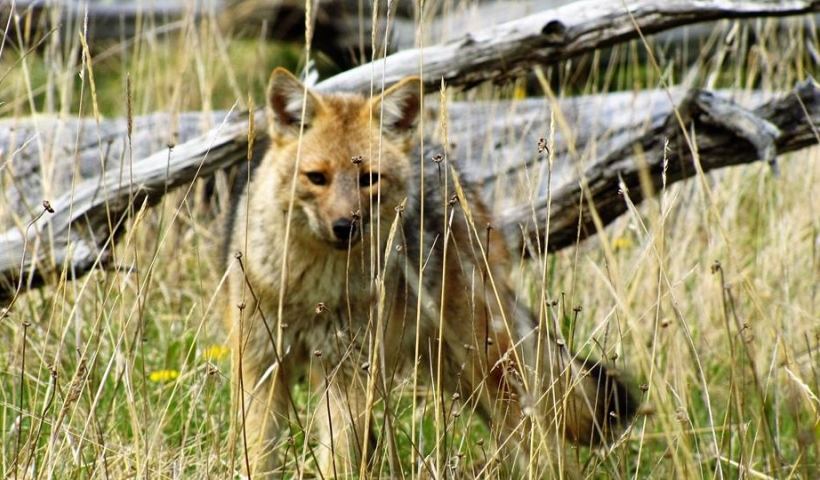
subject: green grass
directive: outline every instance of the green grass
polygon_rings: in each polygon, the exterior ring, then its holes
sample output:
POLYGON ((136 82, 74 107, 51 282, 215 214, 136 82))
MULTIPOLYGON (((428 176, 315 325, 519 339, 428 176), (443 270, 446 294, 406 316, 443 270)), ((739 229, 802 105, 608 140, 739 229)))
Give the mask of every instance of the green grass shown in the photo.
MULTIPOLYGON (((589 241, 548 257, 547 297, 563 299, 554 309, 579 346, 591 338, 616 347, 645 403, 627 438, 608 452, 566 448, 587 478, 717 478, 719 470, 725 478, 817 478, 820 473, 820 218, 820 152, 812 148, 781 158, 779 178, 764 164, 742 166, 672 186, 589 241)), ((218 287, 223 274, 218 259, 219 219, 204 205, 173 192, 164 204, 133 217, 115 249, 114 268, 23 295, 0 325, 0 474, 5 478, 229 478, 245 471, 241 449, 230 451, 230 359, 225 354, 218 287)), ((92 51, 95 100, 89 76, 80 77, 82 49, 78 42, 31 51, 10 40, 0 59, 0 117, 21 117, 35 114, 92 115, 95 101, 102 116, 125 116, 129 88, 133 115, 157 111, 216 110, 262 102, 269 71, 278 64, 294 69, 301 53, 297 48, 221 37, 204 26, 179 35, 92 51)), ((708 58, 697 78, 706 86, 782 90, 815 71, 801 45, 793 45, 795 35, 772 35, 763 46, 728 49, 721 63, 708 58)), ((611 52, 612 62, 592 63, 584 75, 567 76, 558 66, 547 72, 553 82, 580 93, 657 87, 662 75, 633 54, 641 45, 634 43, 611 52)), ((426 457, 438 446, 430 392, 410 392, 406 385, 396 395, 394 432, 404 473, 418 472, 416 448, 426 457), (409 438, 412 416, 422 416, 420 436, 409 438), (426 411, 412 411, 414 394, 426 411)), ((452 423, 442 447, 461 475, 483 465, 495 446, 488 429, 455 403, 446 422, 452 423)), ((521 278, 540 278, 540 265, 535 260, 522 262, 521 278)), ((295 428, 291 454, 303 459, 305 436, 295 428)), ((506 478, 505 465, 491 465, 487 477, 506 478)), ((682 65, 667 63, 672 80, 687 73, 682 65)), ((295 392, 300 404, 314 405, 303 387, 295 392)), ((520 288, 538 298, 538 287, 531 282, 520 288)), ((514 88, 504 87, 503 96, 518 95, 514 88)), ((384 418, 384 404, 378 404, 376 418, 384 418)), ((388 472, 387 458, 381 458, 380 472, 388 472)))

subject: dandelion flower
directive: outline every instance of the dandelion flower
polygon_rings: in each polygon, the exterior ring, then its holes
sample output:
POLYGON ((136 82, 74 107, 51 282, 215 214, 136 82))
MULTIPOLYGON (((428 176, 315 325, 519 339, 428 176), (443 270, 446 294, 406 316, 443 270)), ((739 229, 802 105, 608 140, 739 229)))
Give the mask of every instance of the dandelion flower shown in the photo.
POLYGON ((206 361, 218 361, 223 359, 227 357, 229 350, 227 347, 220 345, 213 345, 213 346, 206 348, 203 355, 206 361))
POLYGON ((151 382, 159 383, 163 383, 171 381, 177 379, 180 373, 176 370, 165 370, 160 370, 150 373, 149 378, 151 382))
POLYGON ((613 248, 616 250, 623 249, 627 249, 632 247, 632 241, 627 237, 615 237, 613 240, 613 248))

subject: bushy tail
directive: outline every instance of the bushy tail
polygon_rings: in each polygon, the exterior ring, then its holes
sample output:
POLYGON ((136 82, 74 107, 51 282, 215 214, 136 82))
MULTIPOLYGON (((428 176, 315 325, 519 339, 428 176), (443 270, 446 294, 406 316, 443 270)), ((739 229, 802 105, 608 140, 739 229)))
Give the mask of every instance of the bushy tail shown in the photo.
POLYGON ((613 441, 621 434, 625 425, 629 423, 636 413, 638 403, 618 370, 606 367, 601 363, 572 357, 561 345, 557 350, 542 356, 544 368, 541 383, 541 396, 537 399, 537 404, 551 423, 547 428, 559 437, 580 445, 593 446, 613 441))
POLYGON ((630 422, 636 413, 638 402, 620 377, 619 371, 589 360, 576 360, 575 363, 580 365, 577 384, 570 392, 569 406, 565 412, 568 438, 579 444, 593 445, 612 441, 621 433, 623 426, 630 422))

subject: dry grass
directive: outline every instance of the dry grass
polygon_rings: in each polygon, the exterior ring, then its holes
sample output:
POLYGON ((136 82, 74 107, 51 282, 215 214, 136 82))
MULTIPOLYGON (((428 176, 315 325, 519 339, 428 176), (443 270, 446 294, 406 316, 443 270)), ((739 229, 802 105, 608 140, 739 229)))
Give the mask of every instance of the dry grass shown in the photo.
MULTIPOLYGON (((590 339, 616 348, 646 404, 626 437, 610 451, 568 450, 590 478, 817 478, 820 473, 820 192, 820 152, 812 148, 781 159, 779 178, 764 165, 743 166, 667 187, 659 196, 632 211, 594 239, 548 257, 547 298, 562 300, 554 310, 578 346, 597 352, 590 339)), ((229 451, 231 365, 224 350, 217 295, 223 272, 216 254, 221 234, 209 210, 192 198, 174 192, 160 207, 136 212, 115 249, 115 269, 25 294, 0 325, 0 474, 7 478, 233 477, 243 472, 242 451, 229 451)), ((280 48, 222 37, 208 22, 162 38, 146 38, 91 54, 93 70, 83 68, 84 52, 76 32, 44 40, 44 48, 34 52, 6 38, 0 60, 0 115, 7 117, 47 113, 68 116, 126 114, 126 77, 130 85, 132 113, 219 109, 245 103, 250 91, 257 103, 271 67, 284 60, 280 48)), ((407 476, 420 473, 415 452, 434 459, 440 451, 457 473, 484 463, 494 448, 483 425, 452 415, 444 426, 432 415, 431 393, 421 392, 418 411, 412 411, 413 395, 405 390, 395 411, 400 423, 393 426, 407 476), (415 415, 420 431, 408 436, 415 415), (443 442, 436 441, 435 431, 447 429, 443 442)), ((708 58, 695 84, 782 91, 814 69, 791 34, 769 38, 765 44, 725 50, 723 64, 708 58)), ((667 62, 668 72, 658 72, 634 55, 640 44, 612 51, 612 69, 591 68, 573 89, 582 92, 656 86, 664 73, 686 74, 681 66, 667 62)), ((297 431, 288 458, 309 458, 297 431)), ((522 261, 522 278, 540 277, 541 264, 522 261)), ((556 83, 571 90, 561 68, 550 72, 556 83)), ((492 464, 486 477, 505 478, 504 466, 492 464)), ((540 292, 531 283, 524 289, 534 296, 540 292)))

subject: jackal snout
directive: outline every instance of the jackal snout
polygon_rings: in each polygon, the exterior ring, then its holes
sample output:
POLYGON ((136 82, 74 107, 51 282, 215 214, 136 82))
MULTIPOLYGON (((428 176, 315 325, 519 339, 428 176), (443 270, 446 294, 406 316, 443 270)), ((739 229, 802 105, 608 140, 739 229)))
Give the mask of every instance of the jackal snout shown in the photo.
POLYGON ((305 198, 303 203, 299 206, 307 216, 315 218, 312 224, 313 233, 320 239, 337 249, 345 250, 356 246, 360 243, 369 223, 370 200, 367 195, 363 194, 346 174, 342 173, 334 176, 329 185, 324 187, 324 191, 314 191, 312 196, 305 198))
POLYGON ((340 218, 332 223, 332 232, 338 241, 347 241, 351 243, 358 240, 360 229, 354 218, 340 218))

